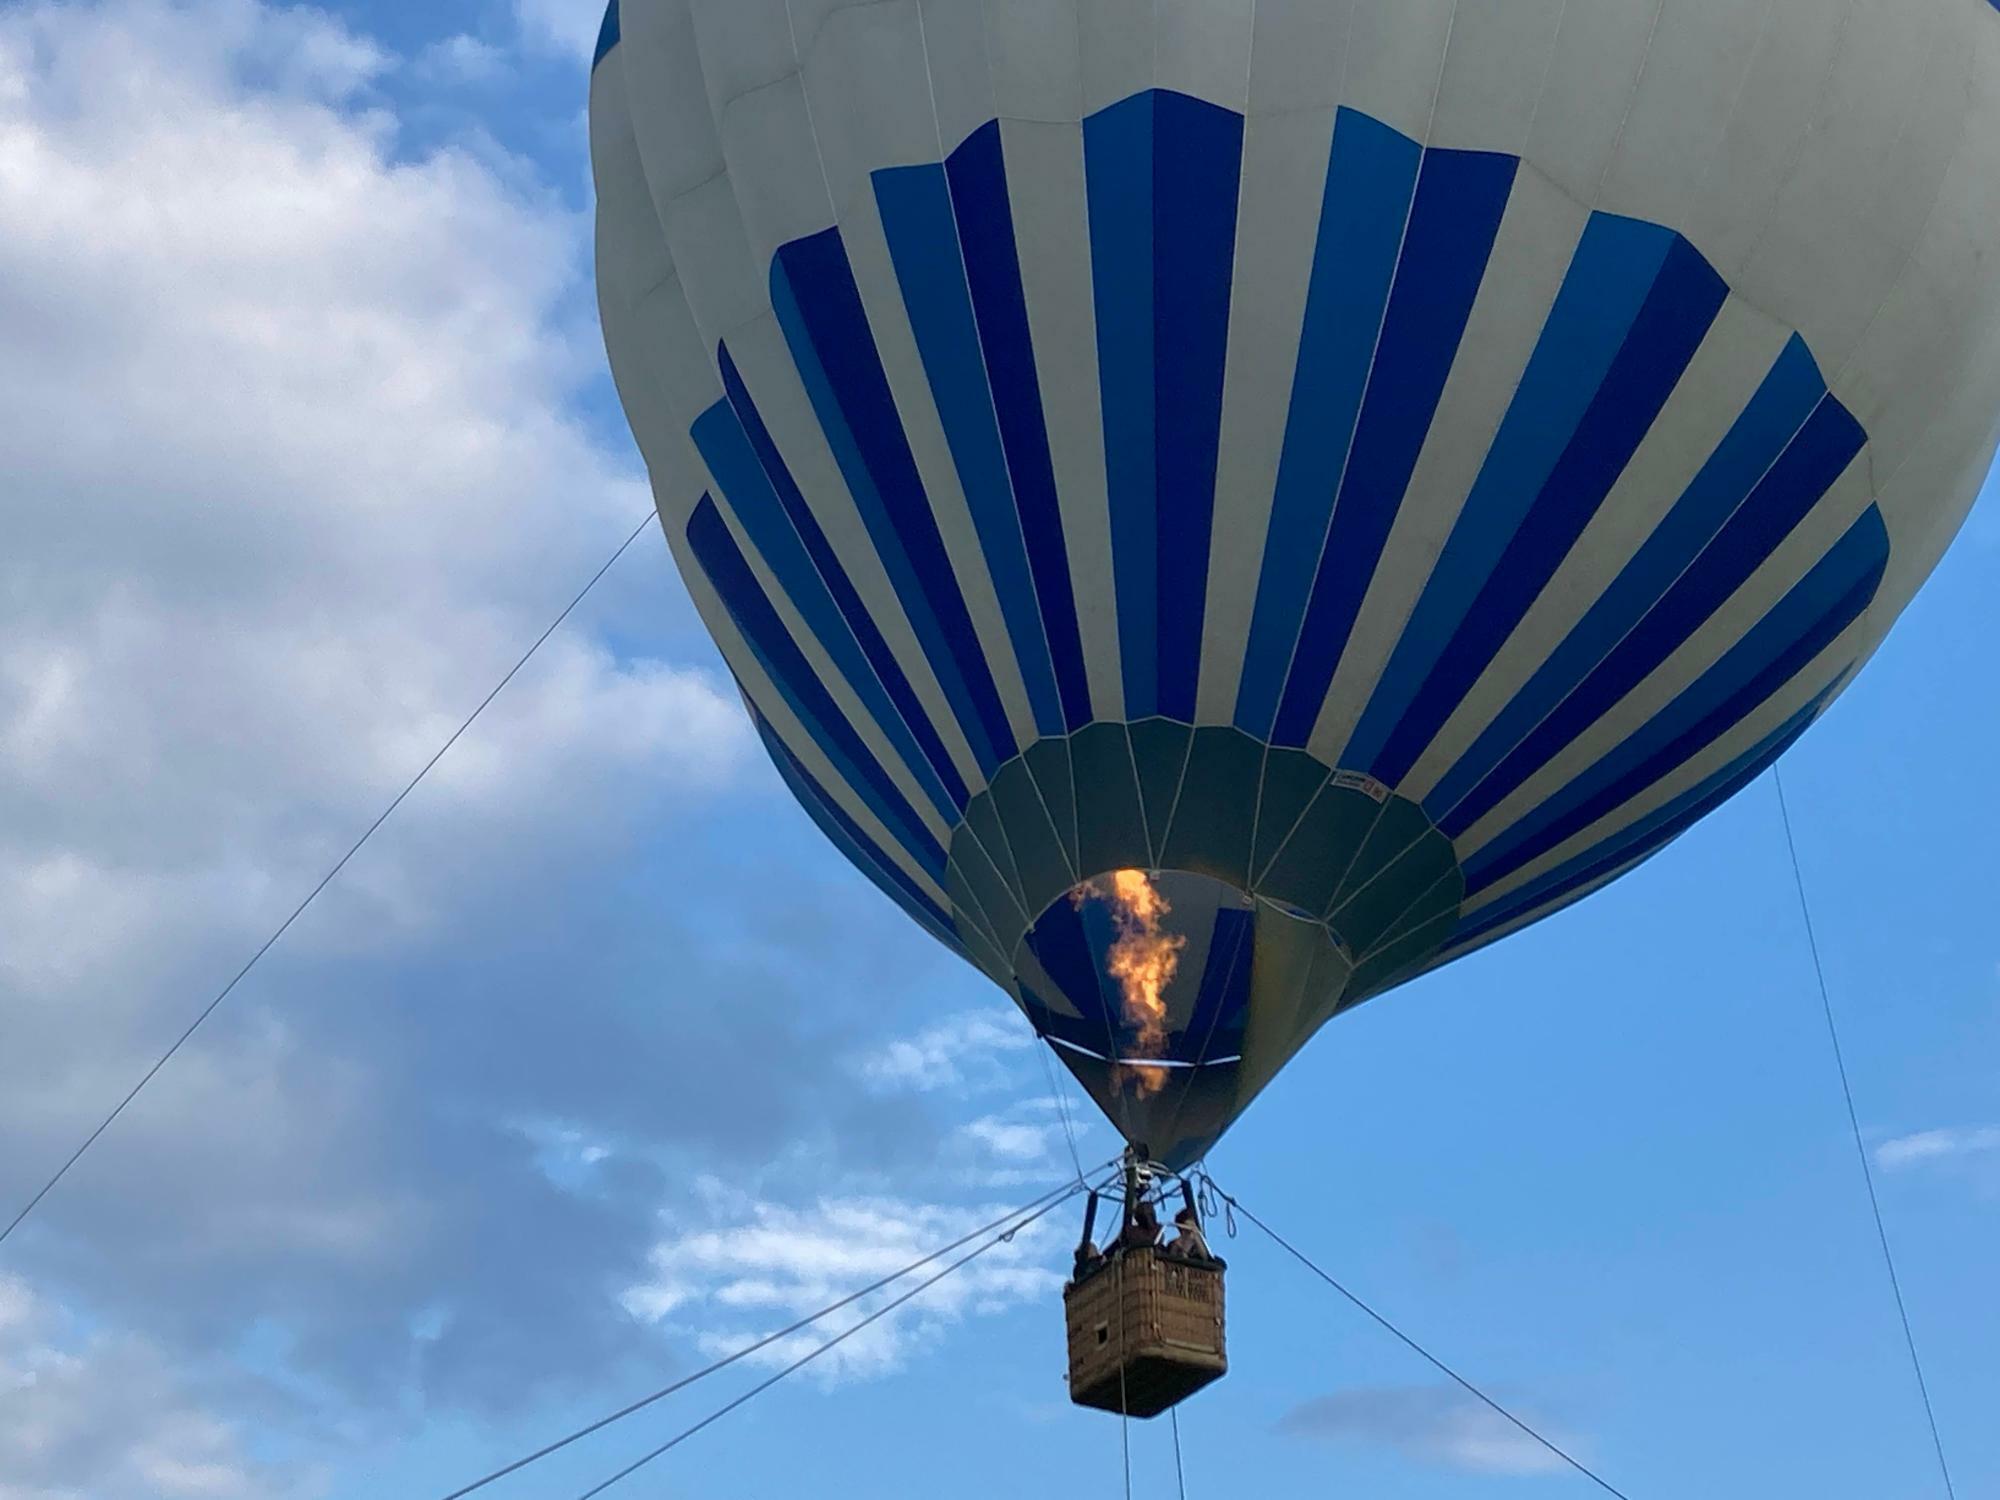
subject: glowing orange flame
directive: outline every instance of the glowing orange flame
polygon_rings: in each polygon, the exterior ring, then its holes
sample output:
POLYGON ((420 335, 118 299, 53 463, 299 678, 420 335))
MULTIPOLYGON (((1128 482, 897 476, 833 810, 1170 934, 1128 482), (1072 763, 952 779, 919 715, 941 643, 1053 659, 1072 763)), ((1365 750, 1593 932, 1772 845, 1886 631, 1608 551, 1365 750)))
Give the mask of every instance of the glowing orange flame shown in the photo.
MULTIPOLYGON (((1134 1029, 1133 1050, 1142 1058, 1164 1056, 1168 1040, 1165 992, 1175 977, 1186 937, 1162 931, 1161 922, 1173 908, 1143 870, 1128 869, 1112 872, 1107 899, 1113 908, 1119 935, 1107 954, 1107 970, 1121 986, 1125 1021, 1134 1029)), ((1159 1093, 1167 1081, 1167 1068, 1140 1064, 1120 1066, 1120 1078, 1129 1079, 1141 1098, 1159 1093)))

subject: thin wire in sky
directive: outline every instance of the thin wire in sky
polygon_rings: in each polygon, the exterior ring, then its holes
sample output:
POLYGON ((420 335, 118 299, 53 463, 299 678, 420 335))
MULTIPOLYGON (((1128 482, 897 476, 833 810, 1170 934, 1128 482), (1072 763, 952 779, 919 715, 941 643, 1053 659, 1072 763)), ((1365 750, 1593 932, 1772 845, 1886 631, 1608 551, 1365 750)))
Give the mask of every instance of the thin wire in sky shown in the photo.
POLYGON ((1939 1470, 1947 1495, 1956 1500, 1956 1492, 1880 1203, 1869 1156, 1860 1123, 1803 876, 1780 770, 1774 763, 1772 771, 1794 881, 1843 1098, 1877 1236, 1909 1358, 1925 1412, 1939 1470))
POLYGON ((650 509, 604 563, 506 673, 496 685, 274 931, 51 1176, 0 1231, 2 1245, 39 1206, 216 1011, 452 749, 562 625, 655 519, 650 509))
POLYGON ((865 1317, 770 1376, 578 1496, 576 1500, 590 1500, 608 1490, 837 1347, 1000 1244, 1009 1242, 1019 1233, 1084 1190, 1084 1183, 1067 1184, 1058 1197, 1013 1223, 1005 1231, 988 1240, 865 1317))
POLYGON ((1244 1217, 1306 1269, 1455 1384, 1573 1470, 1618 1500, 1630 1500, 1624 1493, 1445 1362, 1317 1264, 1236 1199, 1220 1189, 1208 1178, 1209 1185, 1220 1199, 1244 1217))

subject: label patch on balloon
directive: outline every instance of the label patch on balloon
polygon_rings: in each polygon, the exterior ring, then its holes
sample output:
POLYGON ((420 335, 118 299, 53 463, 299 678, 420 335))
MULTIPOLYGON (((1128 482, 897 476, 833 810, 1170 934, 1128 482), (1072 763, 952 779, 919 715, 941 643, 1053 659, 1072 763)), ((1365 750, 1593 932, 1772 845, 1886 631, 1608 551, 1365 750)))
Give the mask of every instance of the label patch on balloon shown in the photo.
POLYGON ((1365 773, 1348 770, 1336 770, 1330 779, 1334 786, 1363 793, 1379 804, 1386 803, 1391 794, 1389 788, 1372 776, 1365 773))

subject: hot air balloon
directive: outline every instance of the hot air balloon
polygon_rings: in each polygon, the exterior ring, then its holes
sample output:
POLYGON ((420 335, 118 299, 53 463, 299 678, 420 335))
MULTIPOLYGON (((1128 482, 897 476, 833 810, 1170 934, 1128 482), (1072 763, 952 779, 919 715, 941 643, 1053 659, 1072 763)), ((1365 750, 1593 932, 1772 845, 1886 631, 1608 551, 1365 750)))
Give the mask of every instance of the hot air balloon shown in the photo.
POLYGON ((1136 1149, 1171 1170, 1195 1163, 1328 1019, 1577 901, 1647 859, 1770 766, 1852 680, 1944 551, 1989 467, 2000 410, 2000 9, 1980 0, 1066 0, 622 0, 606 16, 590 94, 602 325, 675 559, 786 784, 829 839, 921 927, 998 983, 1136 1149))

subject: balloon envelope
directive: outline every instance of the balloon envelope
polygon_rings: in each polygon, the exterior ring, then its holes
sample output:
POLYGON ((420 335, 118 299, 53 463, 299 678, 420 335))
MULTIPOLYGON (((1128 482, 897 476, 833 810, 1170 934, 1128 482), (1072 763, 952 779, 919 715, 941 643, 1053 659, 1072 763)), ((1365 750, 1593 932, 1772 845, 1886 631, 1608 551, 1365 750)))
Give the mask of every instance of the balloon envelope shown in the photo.
POLYGON ((1806 730, 1880 641, 1957 529, 1994 454, 2000 366, 2000 12, 1985 0, 1856 0, 1839 25, 1815 2, 1374 0, 624 0, 607 15, 591 95, 603 331, 673 551, 783 777, 828 838, 928 931, 1000 983, 1128 1137, 1174 1165, 1194 1160, 1329 1017, 1576 900, 1644 860, 1756 776, 1806 730), (1150 872, 1148 914, 1120 901, 1116 871, 1150 872))

